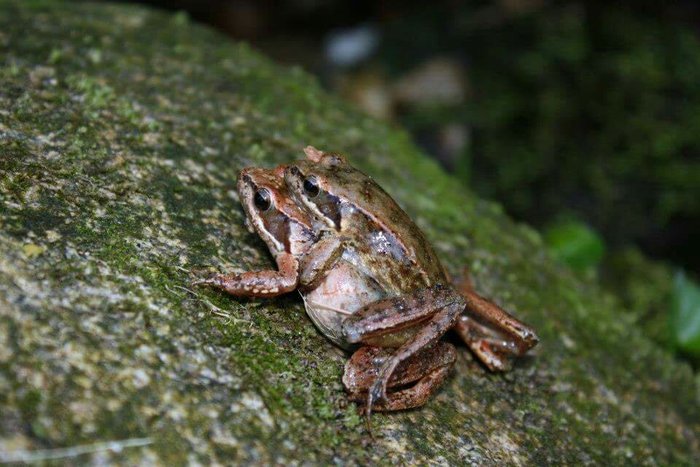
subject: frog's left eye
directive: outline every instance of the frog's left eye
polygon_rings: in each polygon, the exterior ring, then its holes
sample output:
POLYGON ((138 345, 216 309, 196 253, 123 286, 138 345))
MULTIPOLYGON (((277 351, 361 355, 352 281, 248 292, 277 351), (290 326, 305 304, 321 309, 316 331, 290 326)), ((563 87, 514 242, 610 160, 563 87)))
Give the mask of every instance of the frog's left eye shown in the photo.
POLYGON ((303 185, 304 190, 309 197, 315 197, 319 194, 320 190, 316 178, 312 176, 305 178, 303 185))
POLYGON ((257 208, 261 211, 267 211, 271 207, 271 203, 270 196, 268 191, 264 189, 261 189, 255 192, 254 199, 254 203, 257 208))

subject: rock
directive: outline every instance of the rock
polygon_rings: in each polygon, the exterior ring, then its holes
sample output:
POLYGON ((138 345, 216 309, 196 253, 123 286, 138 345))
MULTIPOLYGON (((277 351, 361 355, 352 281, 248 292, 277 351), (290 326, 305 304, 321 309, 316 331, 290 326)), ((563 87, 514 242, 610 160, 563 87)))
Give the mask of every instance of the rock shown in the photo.
POLYGON ((279 68, 260 55, 180 16, 159 13, 136 6, 1 0, 0 9, 0 285, 0 461, 54 459, 98 463, 413 463, 500 465, 507 464, 694 464, 700 459, 698 401, 690 367, 677 362, 641 334, 610 296, 549 260, 536 231, 510 221, 496 205, 475 198, 418 151, 401 132, 362 115, 320 90, 315 80, 299 70, 279 68), (373 416, 375 441, 366 432, 356 406, 348 403, 339 380, 346 357, 314 330, 297 295, 267 300, 238 300, 207 290, 190 290, 189 281, 213 270, 242 270, 272 266, 262 242, 246 231, 235 191, 236 174, 242 166, 275 164, 299 157, 305 144, 346 153, 352 162, 374 176, 415 217, 455 275, 468 265, 477 289, 534 326, 543 340, 535 353, 506 375, 490 374, 460 345, 457 367, 439 394, 420 410, 373 416))

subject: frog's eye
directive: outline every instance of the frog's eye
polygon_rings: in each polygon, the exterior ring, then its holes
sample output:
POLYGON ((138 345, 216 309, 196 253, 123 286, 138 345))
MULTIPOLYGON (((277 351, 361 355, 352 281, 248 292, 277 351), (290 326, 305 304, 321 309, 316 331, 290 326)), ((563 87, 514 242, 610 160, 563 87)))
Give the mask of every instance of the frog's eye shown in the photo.
POLYGON ((257 208, 261 211, 267 211, 271 207, 271 203, 270 196, 268 191, 264 189, 261 189, 255 192, 254 199, 254 203, 257 208))
POLYGON ((308 196, 312 198, 317 196, 320 191, 316 178, 312 176, 305 178, 303 185, 304 190, 308 196))

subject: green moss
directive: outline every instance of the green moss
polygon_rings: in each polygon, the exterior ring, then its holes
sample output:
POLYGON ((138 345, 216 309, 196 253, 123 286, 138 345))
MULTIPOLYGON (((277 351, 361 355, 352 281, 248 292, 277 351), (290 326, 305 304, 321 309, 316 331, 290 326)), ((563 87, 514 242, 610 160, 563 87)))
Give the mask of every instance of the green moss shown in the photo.
POLYGON ((669 317, 670 305, 673 299, 673 269, 667 264, 649 260, 636 249, 629 248, 610 255, 607 259, 603 269, 604 273, 600 280, 606 288, 617 295, 634 322, 651 338, 664 347, 671 348, 671 339, 669 325, 669 317))
POLYGON ((284 463, 385 463, 432 462, 492 464, 515 463, 627 462, 630 458, 659 464, 688 463, 698 456, 698 412, 691 372, 647 340, 619 306, 591 283, 584 283, 549 259, 537 232, 507 220, 499 206, 477 199, 416 150, 404 133, 377 123, 322 92, 315 81, 297 69, 279 68, 244 45, 231 44, 217 34, 172 16, 131 6, 26 2, 0 1, 0 57, 12 66, 0 71, 0 146, 2 170, 0 254, 0 453, 14 438, 29 449, 64 447, 100 441, 148 437, 152 444, 94 457, 127 463, 159 462, 284 463), (214 270, 260 269, 273 266, 262 242, 245 230, 234 185, 242 166, 275 164, 298 157, 305 144, 346 152, 352 162, 376 178, 417 219, 455 276, 467 265, 478 290, 532 324, 543 339, 537 351, 506 375, 489 375, 462 346, 454 373, 436 397, 420 410, 372 417, 377 441, 371 442, 356 407, 346 400, 340 380, 346 358, 312 327, 296 294, 272 300, 238 300, 207 290, 190 290, 190 281, 214 270), (27 243, 43 250, 30 259, 22 250, 27 243))

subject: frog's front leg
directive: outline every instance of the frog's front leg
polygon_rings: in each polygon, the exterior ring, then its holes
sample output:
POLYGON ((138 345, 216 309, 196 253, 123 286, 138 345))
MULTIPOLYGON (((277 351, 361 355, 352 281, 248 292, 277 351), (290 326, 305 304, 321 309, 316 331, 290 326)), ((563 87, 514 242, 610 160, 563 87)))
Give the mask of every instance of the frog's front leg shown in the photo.
POLYGON ((299 264, 296 258, 288 253, 282 253, 277 256, 276 260, 278 271, 271 270, 253 271, 230 275, 218 274, 210 278, 200 280, 193 282, 193 286, 206 285, 224 291, 234 296, 257 297, 274 297, 295 290, 298 284, 299 276, 299 264))
POLYGON ((317 284, 324 278, 342 256, 345 245, 345 239, 335 235, 331 235, 317 241, 301 259, 300 263, 299 284, 306 289, 314 289, 317 284))
MULTIPOLYGON (((374 404, 374 409, 378 411, 393 411, 413 408, 423 405, 442 383, 447 376, 456 359, 456 353, 452 345, 444 342, 439 342, 434 345, 422 350, 398 365, 388 382, 388 392, 385 400, 374 404)), ((358 402, 366 401, 368 391, 374 382, 382 364, 392 357, 392 350, 378 347, 364 346, 355 352, 345 366, 345 371, 343 377, 343 383, 349 394, 349 399, 358 402)))
POLYGON ((366 413, 369 418, 374 401, 384 401, 388 382, 399 364, 423 349, 435 343, 453 325, 465 306, 464 299, 449 288, 440 285, 423 289, 408 295, 376 301, 366 306, 347 319, 343 325, 344 336, 349 342, 391 347, 397 344, 397 335, 404 341, 381 367, 374 382, 368 391, 366 413))

